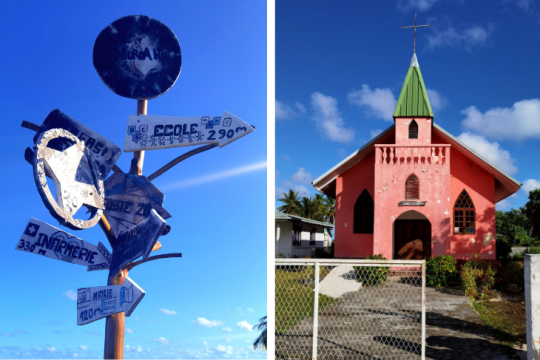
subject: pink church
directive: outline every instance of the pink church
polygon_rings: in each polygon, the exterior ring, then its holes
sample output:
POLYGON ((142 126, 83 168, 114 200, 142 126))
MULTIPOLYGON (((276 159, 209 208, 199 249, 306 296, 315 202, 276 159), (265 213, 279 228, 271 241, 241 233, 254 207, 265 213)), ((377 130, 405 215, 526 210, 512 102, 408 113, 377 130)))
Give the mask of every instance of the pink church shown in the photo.
POLYGON ((495 204, 519 190, 521 183, 504 172, 475 152, 436 124, 416 56, 414 53, 393 115, 395 124, 390 127, 314 181, 313 185, 318 191, 336 199, 335 240, 334 257, 339 258, 364 258, 370 255, 382 254, 388 259, 422 259, 443 254, 449 254, 458 259, 471 258, 476 251, 485 259, 496 259, 495 204))

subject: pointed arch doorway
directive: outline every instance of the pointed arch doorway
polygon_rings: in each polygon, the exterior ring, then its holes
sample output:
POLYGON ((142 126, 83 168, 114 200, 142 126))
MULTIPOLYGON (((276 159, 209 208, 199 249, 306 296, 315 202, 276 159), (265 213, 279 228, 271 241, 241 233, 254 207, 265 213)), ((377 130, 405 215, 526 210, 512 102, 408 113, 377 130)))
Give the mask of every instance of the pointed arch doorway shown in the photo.
POLYGON ((394 221, 393 228, 393 259, 428 259, 431 255, 431 223, 425 216, 418 212, 410 210, 402 214, 394 221))

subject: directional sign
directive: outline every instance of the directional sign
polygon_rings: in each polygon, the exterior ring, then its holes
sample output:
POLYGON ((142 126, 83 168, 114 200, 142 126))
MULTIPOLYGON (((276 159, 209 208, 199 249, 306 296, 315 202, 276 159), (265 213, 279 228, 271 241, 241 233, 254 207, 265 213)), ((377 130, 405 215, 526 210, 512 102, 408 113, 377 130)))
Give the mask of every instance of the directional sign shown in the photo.
POLYGON ((88 266, 87 271, 100 270, 109 269, 112 260, 112 256, 104 245, 100 241, 97 247, 70 234, 63 231, 35 218, 31 218, 28 223, 15 248, 17 250, 45 256, 50 258, 84 266, 88 266))
POLYGON ((148 218, 121 235, 117 239, 117 244, 113 252, 113 256, 112 260, 110 273, 115 274, 124 266, 130 262, 142 256, 144 261, 147 259, 154 245, 165 228, 166 222, 158 215, 156 211, 152 209, 148 218))
POLYGON ((144 115, 130 115, 128 119, 127 130, 124 145, 124 152, 130 152, 141 150, 149 150, 215 143, 222 147, 254 131, 254 128, 235 116, 225 111, 221 116, 175 117, 144 115))
POLYGON ((124 233, 150 216, 151 209, 155 209, 160 216, 165 220, 172 216, 163 208, 164 200, 164 195, 145 177, 132 174, 123 174, 115 173, 108 178, 104 183, 105 191, 105 215, 109 222, 113 231, 117 237, 124 233))
POLYGON ((77 325, 84 325, 100 319, 107 316, 124 311, 126 316, 130 316, 145 295, 145 292, 134 282, 129 277, 125 277, 125 283, 121 285, 81 288, 78 289, 77 305, 77 325))
POLYGON ((59 129, 51 129, 41 134, 35 146, 34 159, 34 177, 36 185, 44 203, 53 217, 71 229, 78 230, 93 227, 100 219, 104 205, 104 196, 103 181, 98 177, 99 172, 88 150, 82 142, 67 130, 59 129), (73 219, 73 217, 84 204, 91 213, 90 220, 73 219), (74 144, 62 151, 57 150, 48 146, 49 143, 55 143, 56 139, 74 144), (56 200, 52 195, 45 176, 52 178, 55 184, 56 194, 56 200))
MULTIPOLYGON (((101 135, 55 108, 46 118, 34 137, 34 143, 36 143, 40 135, 48 130, 56 128, 67 130, 85 143, 85 147, 89 150, 89 153, 97 166, 99 170, 99 178, 103 180, 105 179, 121 154, 121 149, 113 143, 101 135)), ((55 144, 48 144, 56 150, 62 151, 72 144, 66 139, 58 139, 55 144)))
POLYGON ((94 45, 93 58, 94 67, 102 80, 109 89, 118 95, 133 99, 150 99, 160 96, 172 87, 180 74, 182 60, 179 41, 173 31, 158 20, 142 15, 135 15, 120 18, 109 25, 99 34, 94 45))

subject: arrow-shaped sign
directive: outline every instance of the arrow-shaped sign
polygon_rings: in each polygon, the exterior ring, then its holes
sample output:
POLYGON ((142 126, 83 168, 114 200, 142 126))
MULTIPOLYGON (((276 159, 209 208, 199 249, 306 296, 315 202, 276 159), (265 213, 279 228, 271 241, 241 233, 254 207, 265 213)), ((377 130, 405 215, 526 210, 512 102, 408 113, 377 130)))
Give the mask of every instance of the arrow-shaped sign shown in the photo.
POLYGON ((126 316, 130 316, 145 295, 145 292, 134 282, 127 276, 123 285, 103 286, 99 287, 81 288, 78 289, 77 307, 77 325, 84 325, 110 315, 124 311, 126 316))
POLYGON ((28 252, 71 263, 88 266, 87 271, 100 270, 109 269, 112 260, 112 256, 104 245, 100 241, 97 247, 91 244, 35 218, 31 218, 15 248, 17 250, 28 252))
POLYGON ((222 147, 254 131, 254 127, 249 125, 239 118, 225 111, 222 116, 176 117, 145 115, 129 115, 124 146, 124 152, 130 152, 141 150, 150 150, 215 143, 222 147))
POLYGON ((141 256, 146 260, 151 252, 154 245, 162 233, 166 223, 157 213, 154 209, 151 209, 149 217, 121 235, 117 238, 117 244, 113 252, 110 274, 115 274, 125 265, 141 256))

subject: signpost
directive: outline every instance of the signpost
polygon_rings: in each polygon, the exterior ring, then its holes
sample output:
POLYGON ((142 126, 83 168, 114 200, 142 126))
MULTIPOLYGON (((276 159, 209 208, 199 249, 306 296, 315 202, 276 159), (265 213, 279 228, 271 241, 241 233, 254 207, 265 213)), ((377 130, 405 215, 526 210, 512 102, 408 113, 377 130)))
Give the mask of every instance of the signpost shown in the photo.
POLYGON ((125 312, 125 316, 130 316, 145 295, 145 292, 134 282, 127 276, 123 285, 107 286, 83 288, 78 288, 77 301, 77 325, 85 325, 110 315, 122 312, 125 312))
POLYGON ((164 200, 164 195, 145 177, 132 174, 121 174, 117 173, 109 177, 105 182, 105 209, 104 213, 115 235, 119 236, 144 220, 147 219, 153 209, 165 220, 172 216, 163 208, 164 200))
POLYGON ((89 151, 81 141, 68 131, 63 129, 50 129, 40 135, 35 146, 34 159, 34 178, 39 192, 45 205, 53 217, 69 228, 75 230, 79 230, 93 227, 100 219, 104 205, 104 195, 103 182, 99 177, 99 172, 90 155, 89 151), (91 211, 91 220, 85 220, 72 218, 83 204, 91 211), (47 146, 58 139, 74 144, 62 151, 47 146), (46 175, 54 180, 56 191, 56 201, 52 194, 46 181, 46 175))
POLYGON ((138 150, 150 150, 207 144, 219 144, 220 148, 254 131, 252 127, 236 116, 224 111, 222 116, 174 117, 141 115, 132 115, 128 117, 127 131, 124 143, 124 152, 132 152, 138 150))
POLYGON ((87 271, 109 269, 107 286, 78 288, 77 313, 77 325, 83 325, 106 317, 104 359, 123 359, 124 316, 129 316, 145 295, 144 291, 128 277, 129 271, 140 264, 159 259, 181 257, 182 253, 170 253, 150 257, 150 252, 161 248, 158 238, 171 230, 164 220, 172 216, 164 209, 164 195, 150 182, 185 159, 218 146, 222 147, 254 131, 254 127, 228 112, 223 112, 222 116, 179 117, 147 116, 147 100, 162 95, 174 85, 180 73, 182 59, 178 40, 173 32, 161 22, 143 15, 121 17, 105 28, 96 39, 93 54, 94 67, 105 85, 118 95, 137 100, 137 114, 129 117, 124 146, 124 152, 134 152, 129 172, 125 173, 115 165, 120 153, 120 148, 96 132, 58 110, 53 110, 40 126, 24 121, 22 126, 35 131, 34 150, 26 148, 25 159, 32 164, 36 186, 45 205, 53 217, 66 227, 76 230, 87 229, 99 222, 112 248, 112 256, 101 242, 96 246, 32 217, 16 246, 16 250, 28 252, 71 263, 87 266, 87 271), (170 162, 148 177, 143 176, 144 151, 194 145, 207 144, 185 153, 170 162), (73 217, 83 205, 90 211, 90 220, 81 220, 73 217), (55 182, 56 198, 52 194, 47 181, 47 176, 55 182), (107 177, 111 170, 115 173, 107 177))
POLYGON ((154 245, 163 231, 166 223, 157 213, 156 211, 152 209, 148 218, 121 235, 117 239, 117 243, 113 254, 110 272, 115 273, 130 262, 142 256, 144 261, 147 259, 154 245))
POLYGON ((87 266, 87 271, 102 270, 109 269, 112 260, 112 256, 103 244, 99 241, 97 247, 72 235, 35 218, 31 218, 28 223, 15 248, 17 250, 45 256, 54 259, 80 265, 87 266))

